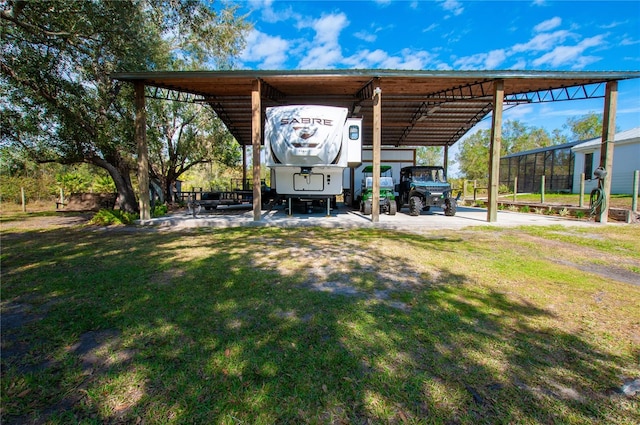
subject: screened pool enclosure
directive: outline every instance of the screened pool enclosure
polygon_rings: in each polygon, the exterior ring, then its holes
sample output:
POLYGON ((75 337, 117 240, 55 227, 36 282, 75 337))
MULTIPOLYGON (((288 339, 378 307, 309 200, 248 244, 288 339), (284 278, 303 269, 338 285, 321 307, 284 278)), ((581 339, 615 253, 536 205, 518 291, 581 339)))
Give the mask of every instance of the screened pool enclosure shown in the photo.
POLYGON ((500 185, 508 186, 509 190, 513 190, 514 182, 517 176, 517 193, 529 193, 540 192, 541 188, 542 176, 545 176, 545 191, 554 192, 572 192, 575 155, 570 148, 584 141, 577 141, 558 145, 536 149, 508 155, 501 158, 500 163, 500 185))

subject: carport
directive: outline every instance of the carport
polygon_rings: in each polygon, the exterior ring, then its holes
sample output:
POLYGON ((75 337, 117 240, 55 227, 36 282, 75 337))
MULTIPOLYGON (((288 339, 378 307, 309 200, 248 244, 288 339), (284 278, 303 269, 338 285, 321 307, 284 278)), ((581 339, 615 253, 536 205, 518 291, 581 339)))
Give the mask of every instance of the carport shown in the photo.
MULTIPOLYGON (((372 146, 374 173, 372 222, 378 222, 379 171, 381 146, 401 147, 444 146, 444 164, 446 169, 449 148, 486 116, 492 115, 487 222, 496 222, 503 107, 512 105, 599 98, 604 98, 601 167, 612 170, 618 81, 640 77, 640 72, 558 72, 522 71, 432 71, 364 70, 278 71, 243 70, 239 71, 172 71, 117 73, 112 78, 134 84, 136 111, 136 140, 138 148, 138 172, 140 188, 140 211, 142 221, 150 219, 150 202, 148 188, 148 152, 146 138, 145 98, 205 103, 211 106, 243 148, 246 171, 246 146, 252 146, 253 158, 260 158, 265 107, 290 104, 314 104, 347 107, 351 115, 363 117, 363 144, 372 146)), ((260 161, 253 161, 253 221, 261 221, 260 161)), ((611 180, 605 175, 603 183, 606 201, 596 217, 601 222, 607 222, 611 180)))

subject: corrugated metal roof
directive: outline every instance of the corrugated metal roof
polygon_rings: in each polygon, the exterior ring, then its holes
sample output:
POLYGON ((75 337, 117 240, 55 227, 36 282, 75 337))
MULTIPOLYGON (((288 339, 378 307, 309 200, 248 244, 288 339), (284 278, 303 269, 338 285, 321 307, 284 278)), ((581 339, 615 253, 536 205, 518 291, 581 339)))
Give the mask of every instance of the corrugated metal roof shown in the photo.
MULTIPOLYGON (((631 129, 619 132, 614 135, 614 142, 617 143, 626 141, 630 141, 634 139, 640 139, 640 127, 636 127, 631 129)), ((599 147, 602 142, 602 137, 598 137, 593 139, 583 142, 574 147, 573 150, 581 150, 586 148, 595 147, 599 147)))
POLYGON ((640 72, 490 71, 424 71, 380 70, 309 70, 279 71, 241 70, 237 71, 207 71, 118 73, 113 75, 114 79, 130 82, 142 82, 147 86, 196 95, 203 101, 209 103, 241 145, 251 145, 251 92, 257 81, 261 86, 261 105, 264 121, 264 108, 271 106, 293 104, 315 104, 346 107, 356 116, 363 116, 363 138, 365 146, 372 143, 373 109, 372 95, 374 88, 381 87, 382 110, 381 115, 382 144, 386 146, 451 146, 493 110, 494 83, 499 80, 504 81, 505 103, 531 103, 578 98, 602 97, 604 92, 603 83, 640 77, 640 72))
POLYGON ((501 159, 505 159, 515 157, 523 156, 537 153, 550 151, 554 150, 571 148, 585 142, 583 141, 573 141, 575 142, 570 142, 562 144, 545 147, 514 153, 501 157, 501 159))

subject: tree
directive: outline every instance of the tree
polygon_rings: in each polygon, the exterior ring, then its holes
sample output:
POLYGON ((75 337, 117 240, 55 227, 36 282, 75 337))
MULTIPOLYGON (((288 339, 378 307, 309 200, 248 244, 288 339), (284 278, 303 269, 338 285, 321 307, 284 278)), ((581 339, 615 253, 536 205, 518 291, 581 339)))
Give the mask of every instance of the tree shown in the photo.
POLYGON ((474 180, 477 179, 486 179, 488 175, 489 143, 491 134, 490 130, 479 130, 472 134, 462 142, 458 153, 456 159, 460 165, 460 172, 468 179, 474 180))
POLYGON ((184 173, 199 164, 216 162, 228 167, 237 166, 241 158, 240 146, 231 135, 212 109, 207 106, 177 102, 151 101, 148 106, 151 114, 149 137, 151 173, 161 184, 165 193, 165 199, 171 199, 171 188, 173 183, 184 173))
POLYGON ((602 136, 603 120, 602 115, 591 112, 591 113, 578 117, 569 118, 563 127, 570 130, 572 134, 573 140, 587 140, 602 136))
POLYGON ((222 67, 229 67, 229 58, 240 50, 243 41, 240 36, 246 27, 242 19, 235 17, 235 8, 224 9, 218 13, 212 8, 195 0, 173 1, 86 1, 62 0, 44 2, 0 1, 1 45, 0 65, 2 89, 0 143, 4 146, 15 146, 25 150, 36 162, 83 163, 92 164, 107 170, 116 185, 121 209, 136 212, 137 204, 130 175, 134 167, 133 112, 131 87, 109 79, 112 72, 136 71, 167 67, 179 60, 185 66, 206 62, 222 67))
POLYGON ((444 156, 442 147, 436 146, 431 146, 427 147, 419 147, 416 151, 416 165, 443 165, 443 160, 444 156))
MULTIPOLYGON (((491 134, 491 130, 480 130, 461 142, 461 146, 456 159, 460 164, 461 172, 469 179, 488 179, 489 157, 489 150, 491 134)), ((554 139, 542 128, 530 127, 516 120, 509 120, 504 123, 502 131, 501 152, 501 156, 542 147, 550 146, 556 143, 554 139)))

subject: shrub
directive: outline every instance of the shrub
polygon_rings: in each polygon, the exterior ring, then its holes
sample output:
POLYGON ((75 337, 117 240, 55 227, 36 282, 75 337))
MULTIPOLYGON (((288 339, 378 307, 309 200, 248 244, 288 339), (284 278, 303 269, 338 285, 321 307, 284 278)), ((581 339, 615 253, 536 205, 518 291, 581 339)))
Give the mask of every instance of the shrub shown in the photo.
POLYGON ((524 213, 529 213, 530 211, 530 207, 526 205, 524 206, 523 206, 519 208, 519 212, 524 213))
POLYGON ((137 214, 125 212, 121 210, 114 210, 102 209, 95 214, 93 218, 89 222, 89 224, 106 226, 109 225, 127 225, 131 223, 138 218, 137 214))
POLYGON ((151 213, 152 217, 160 217, 165 215, 168 211, 168 207, 164 204, 159 204, 161 205, 156 205, 151 213))

